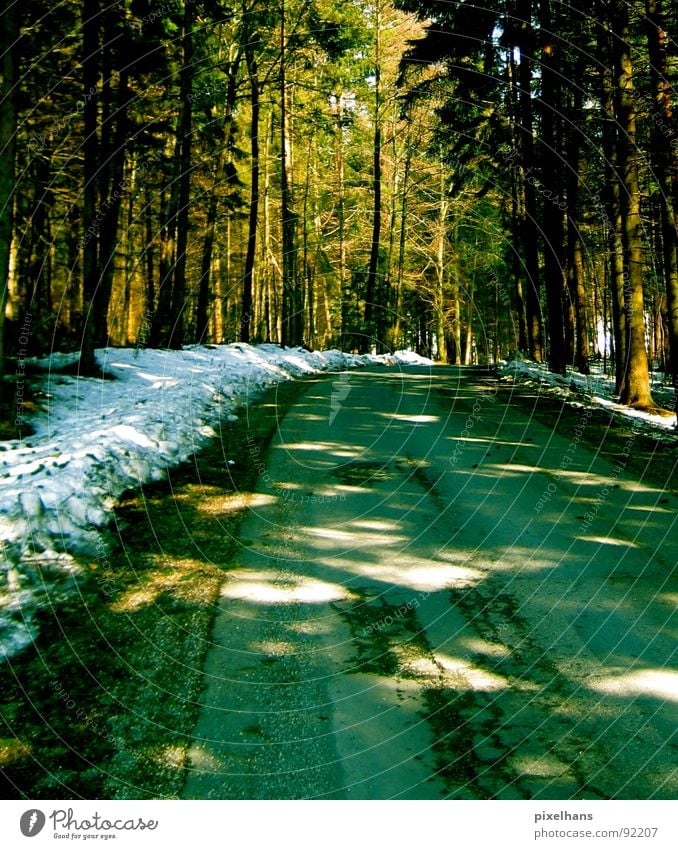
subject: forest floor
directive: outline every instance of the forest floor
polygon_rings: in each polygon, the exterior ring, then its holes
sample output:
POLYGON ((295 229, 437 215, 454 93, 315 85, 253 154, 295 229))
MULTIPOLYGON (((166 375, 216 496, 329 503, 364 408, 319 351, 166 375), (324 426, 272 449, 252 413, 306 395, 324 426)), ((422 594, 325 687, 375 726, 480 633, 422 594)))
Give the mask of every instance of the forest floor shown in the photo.
POLYGON ((395 371, 379 368, 280 385, 236 422, 223 423, 217 439, 163 481, 129 494, 117 510, 117 545, 106 563, 92 561, 67 607, 42 612, 39 641, 0 672, 2 714, 7 727, 0 748, 5 793, 33 798, 596 798, 675 798, 675 671, 676 534, 676 446, 613 423, 605 410, 569 407, 529 389, 502 385, 478 370, 444 367, 395 371))

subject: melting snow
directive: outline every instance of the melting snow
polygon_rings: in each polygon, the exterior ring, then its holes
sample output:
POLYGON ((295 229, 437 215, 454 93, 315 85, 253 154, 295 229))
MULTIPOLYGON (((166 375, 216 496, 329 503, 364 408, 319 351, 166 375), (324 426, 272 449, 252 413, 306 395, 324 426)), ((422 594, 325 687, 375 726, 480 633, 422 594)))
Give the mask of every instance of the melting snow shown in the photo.
POLYGON ((213 427, 219 420, 236 421, 235 410, 278 382, 328 370, 343 370, 374 364, 430 364, 410 353, 396 356, 351 355, 335 350, 319 353, 268 345, 235 344, 224 346, 187 346, 182 352, 104 348, 96 353, 100 364, 115 380, 79 379, 51 371, 77 361, 77 355, 56 353, 32 363, 44 369, 45 411, 29 418, 35 433, 24 439, 2 443, 0 453, 0 657, 10 657, 30 644, 36 635, 35 612, 40 605, 53 602, 73 591, 73 580, 78 571, 73 555, 86 554, 99 560, 105 559, 106 547, 100 532, 110 523, 117 500, 125 490, 163 478, 167 469, 185 460, 216 434, 213 427))

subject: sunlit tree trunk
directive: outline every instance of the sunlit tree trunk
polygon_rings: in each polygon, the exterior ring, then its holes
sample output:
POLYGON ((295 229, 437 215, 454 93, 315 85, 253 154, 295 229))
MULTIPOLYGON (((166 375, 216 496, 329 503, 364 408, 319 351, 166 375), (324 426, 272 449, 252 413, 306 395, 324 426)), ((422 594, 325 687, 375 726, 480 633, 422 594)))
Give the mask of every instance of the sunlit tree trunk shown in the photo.
POLYGON ((259 201, 260 165, 259 136, 260 114, 260 85, 256 60, 251 41, 249 38, 245 50, 245 57, 250 85, 250 103, 251 107, 250 130, 251 186, 249 212, 247 250, 243 278, 243 288, 240 333, 240 339, 244 342, 250 342, 250 329, 252 325, 253 286, 254 268, 256 255, 259 201))
POLYGON ((645 330, 641 228, 636 121, 637 106, 634 98, 633 70, 629 37, 629 11, 625 0, 614 0, 611 7, 611 27, 614 38, 612 43, 616 81, 619 129, 618 143, 619 157, 618 167, 621 178, 622 239, 624 248, 624 299, 627 329, 627 353, 620 397, 621 403, 640 408, 654 406, 650 390, 648 361, 645 340, 645 330))
POLYGON ((667 324, 670 358, 670 370, 675 396, 675 408, 678 426, 678 203, 678 135, 675 128, 671 89, 668 78, 667 37, 660 0, 646 0, 646 19, 651 75, 659 120, 653 121, 653 170, 659 187, 661 228, 667 303, 667 324))
POLYGON ((445 258, 446 224, 448 205, 446 190, 445 172, 441 166, 439 181, 439 203, 436 260, 436 287, 434 303, 435 307, 435 326, 437 349, 437 357, 440 362, 447 362, 447 357, 444 314, 445 302, 444 284, 445 280, 445 258))

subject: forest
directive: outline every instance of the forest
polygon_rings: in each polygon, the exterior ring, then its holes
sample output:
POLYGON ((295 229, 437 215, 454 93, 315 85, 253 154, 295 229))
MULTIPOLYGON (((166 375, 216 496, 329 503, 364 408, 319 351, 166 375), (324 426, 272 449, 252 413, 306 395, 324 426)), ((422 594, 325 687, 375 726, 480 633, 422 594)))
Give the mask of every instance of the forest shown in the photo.
POLYGON ((426 0, 278 0, 115 0, 9 2, 0 17, 0 152, 0 347, 7 376, 28 356, 79 350, 78 375, 97 375, 95 349, 106 346, 178 348, 188 344, 250 342, 380 353, 408 347, 442 362, 491 364, 510 356, 524 356, 564 375, 569 366, 586 375, 594 361, 613 374, 621 403, 643 409, 654 408, 649 374, 659 371, 678 389, 678 145, 672 92, 678 70, 674 30, 678 9, 661 1, 499 0, 482 5, 426 0))

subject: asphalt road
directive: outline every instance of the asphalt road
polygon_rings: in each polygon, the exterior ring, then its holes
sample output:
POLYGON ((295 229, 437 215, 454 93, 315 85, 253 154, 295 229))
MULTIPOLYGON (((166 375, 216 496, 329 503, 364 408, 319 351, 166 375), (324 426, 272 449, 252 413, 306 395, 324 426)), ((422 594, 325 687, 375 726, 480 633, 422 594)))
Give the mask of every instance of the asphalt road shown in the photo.
MULTIPOLYGON (((267 455, 254 446, 238 462, 255 462, 262 470, 231 569, 226 574, 206 666, 200 719, 194 733, 185 798, 532 799, 675 798, 678 791, 678 674, 675 667, 678 541, 675 498, 623 469, 634 439, 616 456, 594 455, 583 440, 566 439, 495 396, 492 381, 468 369, 370 369, 316 380, 284 419, 267 455)), ((588 420, 583 409, 580 432, 584 436, 588 420)))

